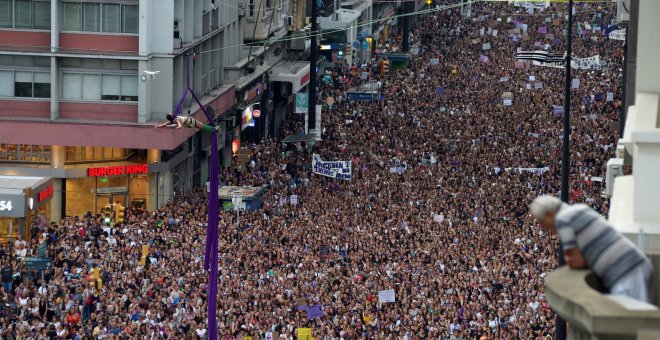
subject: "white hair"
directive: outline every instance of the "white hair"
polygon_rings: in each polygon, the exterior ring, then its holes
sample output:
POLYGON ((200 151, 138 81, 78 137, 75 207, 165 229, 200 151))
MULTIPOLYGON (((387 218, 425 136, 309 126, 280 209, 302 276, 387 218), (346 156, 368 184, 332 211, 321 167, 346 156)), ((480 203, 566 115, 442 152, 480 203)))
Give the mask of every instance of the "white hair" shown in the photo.
POLYGON ((549 195, 541 195, 533 200, 529 207, 531 215, 537 219, 541 219, 545 217, 547 213, 551 212, 555 213, 560 210, 563 203, 561 200, 556 197, 549 195))

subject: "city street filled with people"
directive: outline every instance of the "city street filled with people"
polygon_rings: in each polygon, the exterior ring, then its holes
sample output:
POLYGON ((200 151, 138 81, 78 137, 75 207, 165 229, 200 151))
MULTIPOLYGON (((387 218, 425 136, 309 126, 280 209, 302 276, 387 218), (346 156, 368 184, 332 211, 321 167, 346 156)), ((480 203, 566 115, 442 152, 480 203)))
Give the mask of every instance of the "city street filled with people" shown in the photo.
MULTIPOLYGON (((565 3, 533 11, 504 2, 474 3, 467 19, 458 8, 438 10, 416 18, 410 35, 412 50, 409 66, 380 73, 382 55, 402 50, 402 34, 395 35, 362 65, 339 62, 319 73, 319 103, 323 103, 322 140, 309 149, 304 143, 282 143, 282 138, 302 131, 303 115, 289 114, 279 137, 251 145, 248 158, 235 157, 233 167, 221 169, 220 185, 265 187, 262 210, 241 213, 238 224, 235 211, 220 211, 218 305, 218 339, 264 338, 295 339, 299 328, 311 328, 315 339, 552 339, 555 329, 555 316, 544 296, 544 276, 557 267, 558 237, 544 232, 527 209, 535 196, 560 193, 564 70, 516 60, 516 51, 545 50, 561 54, 565 49, 565 3), (352 161, 352 179, 347 181, 320 176, 312 172, 312 153, 327 161, 352 161), (371 80, 382 83, 383 101, 350 101, 346 91, 371 80), (319 306, 321 310, 313 315, 305 306, 319 306)), ((32 240, 18 240, 2 249, 0 339, 207 339, 208 272, 203 269, 208 202, 206 187, 179 193, 157 211, 127 210, 125 223, 109 227, 94 213, 35 224, 32 240), (24 258, 33 254, 44 241, 53 266, 43 274, 25 269, 24 258), (149 256, 142 262, 142 245, 149 245, 149 256)), ((618 134, 623 74, 623 42, 603 36, 601 22, 610 23, 614 9, 609 2, 576 5, 573 50, 574 58, 599 57, 597 63, 573 70, 571 120, 570 202, 585 203, 607 216, 608 202, 602 198, 606 161, 613 156, 618 134)))

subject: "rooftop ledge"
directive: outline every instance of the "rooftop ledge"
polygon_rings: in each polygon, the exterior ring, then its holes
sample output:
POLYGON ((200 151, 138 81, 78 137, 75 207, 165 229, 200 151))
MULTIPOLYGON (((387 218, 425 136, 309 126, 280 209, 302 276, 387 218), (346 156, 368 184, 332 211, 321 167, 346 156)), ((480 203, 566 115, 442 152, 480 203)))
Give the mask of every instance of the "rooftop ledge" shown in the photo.
MULTIPOLYGON (((545 290, 546 298, 555 312, 569 323, 569 335, 571 339, 596 339, 603 340, 614 339, 621 340, 646 338, 646 334, 657 334, 660 330, 660 311, 655 306, 629 299, 605 295, 599 280, 592 270, 572 270, 565 266, 545 276, 545 290)), ((658 268, 658 263, 654 261, 654 267, 658 268)), ((650 256, 654 258, 660 258, 660 256, 650 256)))

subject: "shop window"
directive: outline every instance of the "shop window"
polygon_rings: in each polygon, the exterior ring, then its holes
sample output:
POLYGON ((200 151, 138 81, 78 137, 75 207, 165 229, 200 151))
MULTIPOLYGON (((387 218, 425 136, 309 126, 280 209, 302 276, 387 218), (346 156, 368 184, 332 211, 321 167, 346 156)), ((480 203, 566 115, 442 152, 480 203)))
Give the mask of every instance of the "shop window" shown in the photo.
POLYGON ((94 32, 101 32, 101 5, 97 3, 84 3, 83 12, 83 31, 94 32))
POLYGON ((14 79, 13 71, 5 70, 0 70, 0 97, 14 97, 14 89, 13 82, 14 84, 14 79))
POLYGON ((136 75, 112 75, 69 73, 63 73, 63 99, 81 100, 90 101, 123 101, 134 102, 138 101, 138 80, 136 75))
POLYGON ((138 34, 138 6, 130 5, 122 5, 122 33, 129 33, 138 34))
POLYGON ((0 27, 5 28, 28 29, 50 29, 50 0, 0 0, 0 27))
POLYGON ((61 17, 62 19, 62 31, 81 31, 82 22, 81 18, 82 4, 78 3, 64 2, 62 5, 61 17))
POLYGON ((32 72, 18 71, 15 72, 14 91, 16 97, 32 97, 33 91, 32 92, 33 82, 33 76, 32 72))
POLYGON ((130 149, 95 147, 81 147, 67 146, 65 149, 65 162, 84 162, 95 161, 118 160, 126 159, 133 154, 134 150, 130 149))
POLYGON ((8 84, 11 84, 10 75, 7 71, 0 71, 0 84, 6 84, 4 85, 0 85, 0 96, 9 96, 29 98, 50 98, 50 74, 45 72, 19 71, 14 72, 13 87, 13 92, 7 85, 7 80, 9 80, 8 84))
POLYGON ((103 31, 111 33, 120 33, 120 5, 116 4, 103 4, 103 31))

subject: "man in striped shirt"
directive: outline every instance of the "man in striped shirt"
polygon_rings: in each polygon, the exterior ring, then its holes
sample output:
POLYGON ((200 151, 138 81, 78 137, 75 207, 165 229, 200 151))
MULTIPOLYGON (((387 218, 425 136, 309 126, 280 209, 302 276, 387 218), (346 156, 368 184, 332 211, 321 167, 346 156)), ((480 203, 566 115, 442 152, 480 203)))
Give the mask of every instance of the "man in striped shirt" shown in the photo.
POLYGON ((567 205, 561 202, 558 198, 547 195, 536 197, 530 206, 530 212, 539 222, 544 230, 559 235, 564 250, 564 254, 567 264, 573 269, 585 269, 589 268, 595 271, 611 294, 625 295, 641 301, 650 302, 650 279, 652 275, 652 266, 648 258, 629 240, 614 229, 612 225, 595 210, 584 204, 567 205))

